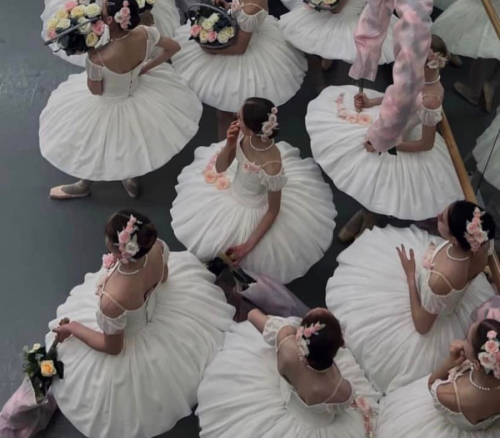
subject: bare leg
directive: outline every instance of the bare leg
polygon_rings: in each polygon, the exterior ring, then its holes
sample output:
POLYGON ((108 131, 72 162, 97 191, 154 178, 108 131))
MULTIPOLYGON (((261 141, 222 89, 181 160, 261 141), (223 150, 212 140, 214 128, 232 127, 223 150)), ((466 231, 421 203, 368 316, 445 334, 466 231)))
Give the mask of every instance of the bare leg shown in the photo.
POLYGON ((57 200, 63 200, 79 198, 89 196, 91 193, 91 187, 94 182, 87 180, 81 180, 73 184, 60 186, 55 187, 50 190, 50 198, 57 200))
POLYGON ((225 140, 227 134, 227 130, 228 130, 231 124, 235 119, 235 117, 233 113, 221 111, 217 110, 218 124, 218 135, 219 141, 221 141, 225 140))
POLYGON ((316 90, 319 95, 326 86, 325 79, 322 67, 322 58, 316 55, 307 55, 308 65, 308 70, 312 78, 316 90))
POLYGON ((128 178, 130 179, 123 180, 122 183, 129 196, 132 198, 137 198, 140 194, 140 187, 138 182, 137 179, 133 178, 128 178))
POLYGON ((323 71, 326 72, 330 70, 333 64, 333 60, 323 59, 321 61, 321 66, 323 71))

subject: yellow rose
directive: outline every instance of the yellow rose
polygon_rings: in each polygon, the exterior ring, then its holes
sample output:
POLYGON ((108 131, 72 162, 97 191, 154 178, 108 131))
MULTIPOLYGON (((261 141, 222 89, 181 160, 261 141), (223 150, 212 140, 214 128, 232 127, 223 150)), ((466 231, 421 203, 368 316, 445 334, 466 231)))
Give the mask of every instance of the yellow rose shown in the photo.
POLYGON ((144 9, 145 7, 145 2, 146 4, 145 0, 137 0, 137 2, 139 9, 144 9))
POLYGON ((79 18, 84 16, 85 14, 85 6, 81 5, 72 9, 70 14, 71 16, 71 18, 79 18))
POLYGON ((54 18, 58 20, 56 21, 60 21, 60 20, 69 18, 69 16, 65 9, 61 9, 55 13, 54 18))
POLYGON ((337 0, 323 0, 323 3, 327 5, 331 5, 337 2, 337 0))
POLYGON ((219 15, 215 13, 213 13, 209 18, 210 21, 214 23, 216 23, 219 19, 219 15))
POLYGON ((67 18, 59 20, 56 26, 56 29, 59 30, 64 30, 68 29, 71 25, 71 21, 68 19, 67 18))
POLYGON ((223 29, 223 32, 226 33, 229 38, 230 39, 234 37, 235 35, 235 29, 232 27, 227 27, 223 29))
POLYGON ((85 15, 89 18, 93 18, 99 16, 101 13, 101 7, 95 3, 92 3, 87 6, 86 6, 84 11, 85 15))
POLYGON ((90 32, 86 37, 86 43, 87 47, 92 48, 96 46, 99 41, 99 38, 95 32, 90 32))
POLYGON ((146 2, 150 5, 154 5, 156 0, 146 0, 146 2))
POLYGON ((53 17, 47 23, 47 30, 55 30, 58 22, 59 20, 57 18, 53 17))
POLYGON ((86 35, 92 31, 92 23, 89 23, 86 17, 80 17, 78 20, 78 24, 82 23, 86 23, 78 28, 78 32, 83 35, 86 35))
POLYGON ((199 36, 201 44, 202 43, 206 43, 208 40, 208 32, 203 29, 200 32, 199 36))
POLYGON ((51 377, 57 374, 57 372, 55 368, 54 363, 52 360, 44 360, 46 361, 41 361, 40 364, 41 373, 43 377, 51 377))

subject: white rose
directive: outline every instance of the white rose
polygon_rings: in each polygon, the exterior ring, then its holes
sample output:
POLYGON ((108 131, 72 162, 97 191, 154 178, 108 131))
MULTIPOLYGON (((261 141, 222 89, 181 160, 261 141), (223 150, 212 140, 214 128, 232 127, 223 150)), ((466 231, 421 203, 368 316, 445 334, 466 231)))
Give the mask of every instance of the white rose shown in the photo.
POLYGON ((146 0, 146 2, 150 5, 154 5, 156 0, 146 0))
POLYGON ((29 353, 33 353, 41 348, 41 344, 37 343, 35 343, 32 348, 33 349, 29 350, 29 353))
POLYGON ((64 30, 68 29, 71 25, 71 21, 68 19, 63 19, 59 20, 56 26, 56 29, 59 30, 64 30))
POLYGON ((85 15, 89 18, 93 18, 98 16, 101 15, 101 7, 96 4, 97 3, 93 3, 86 6, 85 11, 85 15))
POLYGON ((83 25, 78 28, 78 32, 83 35, 85 35, 89 34, 92 30, 92 23, 89 23, 87 19, 84 17, 82 17, 78 19, 78 24, 83 23, 81 22, 85 22, 87 23, 83 25))
POLYGON ((90 0, 79 0, 79 2, 77 2, 81 5, 85 5, 86 6, 90 4, 90 0))
POLYGON ((335 3, 336 3, 337 0, 323 0, 323 3, 327 5, 331 5, 335 3))
POLYGON ((213 13, 209 18, 209 20, 215 24, 219 19, 219 15, 217 13, 213 13))
POLYGON ((223 29, 223 32, 227 34, 229 38, 230 39, 234 37, 235 35, 235 29, 232 27, 227 27, 223 29))
POLYGON ((143 9, 145 8, 145 4, 146 4, 145 0, 137 0, 137 2, 139 9, 143 9))
POLYGON ((54 18, 58 20, 59 21, 63 19, 67 19, 69 16, 69 14, 65 11, 67 10, 61 9, 55 13, 54 18))
POLYGON ((229 37, 227 33, 225 32, 220 32, 218 35, 217 39, 220 44, 225 44, 229 41, 229 37))
POLYGON ((55 30, 58 22, 59 21, 56 17, 52 18, 47 22, 47 30, 55 30))
POLYGON ((135 240, 130 240, 125 246, 125 252, 133 256, 139 252, 140 248, 138 244, 135 240))
POLYGON ((206 43, 208 40, 208 32, 203 29, 200 31, 199 38, 201 43, 206 43))
POLYGON ((310 0, 312 4, 313 3, 315 5, 319 5, 324 1, 322 0, 310 0))
POLYGON ((99 38, 95 32, 91 32, 88 34, 87 35, 85 40, 87 47, 92 48, 96 46, 99 41, 99 38))
POLYGON ((85 6, 81 5, 72 9, 70 13, 71 17, 72 18, 76 19, 77 18, 83 17, 85 14, 85 6))
POLYGON ((209 19, 205 19, 202 23, 201 25, 202 29, 206 31, 210 31, 212 30, 215 23, 213 22, 209 19))

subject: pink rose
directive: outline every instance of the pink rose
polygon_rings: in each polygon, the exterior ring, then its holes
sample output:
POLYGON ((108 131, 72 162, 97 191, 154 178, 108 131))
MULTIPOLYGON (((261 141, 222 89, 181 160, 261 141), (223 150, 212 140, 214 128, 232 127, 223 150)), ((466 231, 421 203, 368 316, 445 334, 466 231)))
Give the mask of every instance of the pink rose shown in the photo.
POLYGON ((338 113, 338 116, 339 118, 344 120, 347 119, 348 114, 346 110, 345 109, 341 109, 338 113))
POLYGON ((131 238, 131 234, 125 230, 122 230, 118 235, 118 237, 119 243, 123 244, 127 243, 130 239, 131 238))
POLYGON ((485 347, 485 351, 492 354, 495 353, 497 353, 499 350, 499 346, 498 348, 497 342, 493 341, 494 340, 490 340, 486 342, 484 346, 485 347))
POLYGON ((358 115, 357 113, 347 114, 346 120, 348 123, 355 124, 358 122, 358 115))
POLYGON ((250 163, 246 162, 244 162, 243 167, 244 170, 248 172, 251 170, 250 163))
POLYGON ((57 36, 57 32, 54 30, 50 30, 49 32, 48 30, 47 36, 50 40, 56 38, 57 36))
POLYGON ((358 115, 358 123, 361 125, 370 125, 372 122, 372 118, 369 114, 365 113, 362 113, 358 115))
POLYGON ((93 27, 93 32, 98 36, 104 35, 103 34, 105 30, 105 23, 101 20, 100 20, 93 24, 92 29, 93 27))
POLYGON ((202 29, 200 25, 193 25, 190 30, 190 34, 191 36, 196 38, 200 34, 201 30, 202 29))
POLYGON ((487 336, 488 339, 496 339, 497 337, 497 332, 493 330, 489 330, 491 331, 488 331, 487 336))
POLYGON ((211 184, 215 183, 215 182, 217 179, 217 173, 213 170, 206 169, 204 173, 204 178, 206 183, 211 184))
POLYGON ((110 253, 108 254, 103 255, 102 259, 103 261, 103 266, 105 269, 109 269, 113 267, 116 262, 116 259, 114 255, 110 253))
POLYGON ((78 2, 73 0, 69 1, 67 1, 64 5, 65 10, 68 12, 69 12, 73 9, 78 6, 78 2))
POLYGON ((311 327, 307 328, 305 328, 304 331, 304 337, 309 338, 311 337, 314 332, 314 329, 311 327))
POLYGON ((468 234, 473 234, 477 233, 479 229, 479 225, 473 221, 474 222, 470 222, 467 226, 467 231, 470 233, 468 234))
POLYGON ((208 34, 208 41, 211 43, 217 40, 217 36, 218 36, 217 32, 213 31, 210 31, 208 34))
POLYGON ((487 369, 492 369, 495 363, 495 358, 489 353, 485 353, 483 352, 478 355, 478 358, 482 366, 487 369))
POLYGON ((225 176, 221 176, 217 179, 216 184, 216 188, 220 190, 225 190, 229 187, 230 183, 228 178, 225 176))
POLYGON ((355 400, 356 407, 360 410, 364 417, 365 416, 371 416, 371 408, 369 404, 365 398, 363 397, 357 397, 355 400))

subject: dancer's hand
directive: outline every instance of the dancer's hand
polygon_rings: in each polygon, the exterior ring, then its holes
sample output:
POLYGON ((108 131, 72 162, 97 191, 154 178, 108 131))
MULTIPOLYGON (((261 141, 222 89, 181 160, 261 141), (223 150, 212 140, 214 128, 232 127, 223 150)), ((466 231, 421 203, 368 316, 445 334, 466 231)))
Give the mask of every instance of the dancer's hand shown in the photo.
POLYGON ((239 123, 237 120, 232 122, 228 130, 227 129, 226 141, 226 145, 231 148, 235 148, 236 146, 240 131, 240 128, 239 123))
POLYGON ((66 323, 68 324, 61 325, 57 327, 52 330, 56 334, 56 338, 59 343, 61 343, 68 338, 73 335, 72 329, 73 327, 73 323, 66 323))
POLYGON ((230 4, 227 2, 223 0, 212 0, 212 4, 216 6, 219 6, 225 8, 226 10, 230 8, 230 4))
POLYGON ((365 108, 369 108, 373 106, 371 99, 368 98, 365 93, 357 93, 354 97, 354 104, 356 111, 360 111, 365 108))
POLYGON ((239 265, 242 259, 248 255, 252 249, 250 245, 247 243, 243 243, 245 244, 238 245, 230 248, 226 251, 226 255, 231 259, 234 265, 239 265))
POLYGON ((407 255, 406 250, 404 245, 401 245, 401 248, 396 248, 403 268, 408 280, 415 281, 416 267, 414 253, 413 249, 410 249, 409 254, 409 258, 407 255))
POLYGON ((367 152, 373 153, 371 152, 376 152, 375 148, 373 146, 369 140, 365 141, 364 146, 367 152))
POLYGON ((466 360, 465 353, 465 340, 454 340, 450 345, 449 357, 454 366, 460 366, 466 360))

